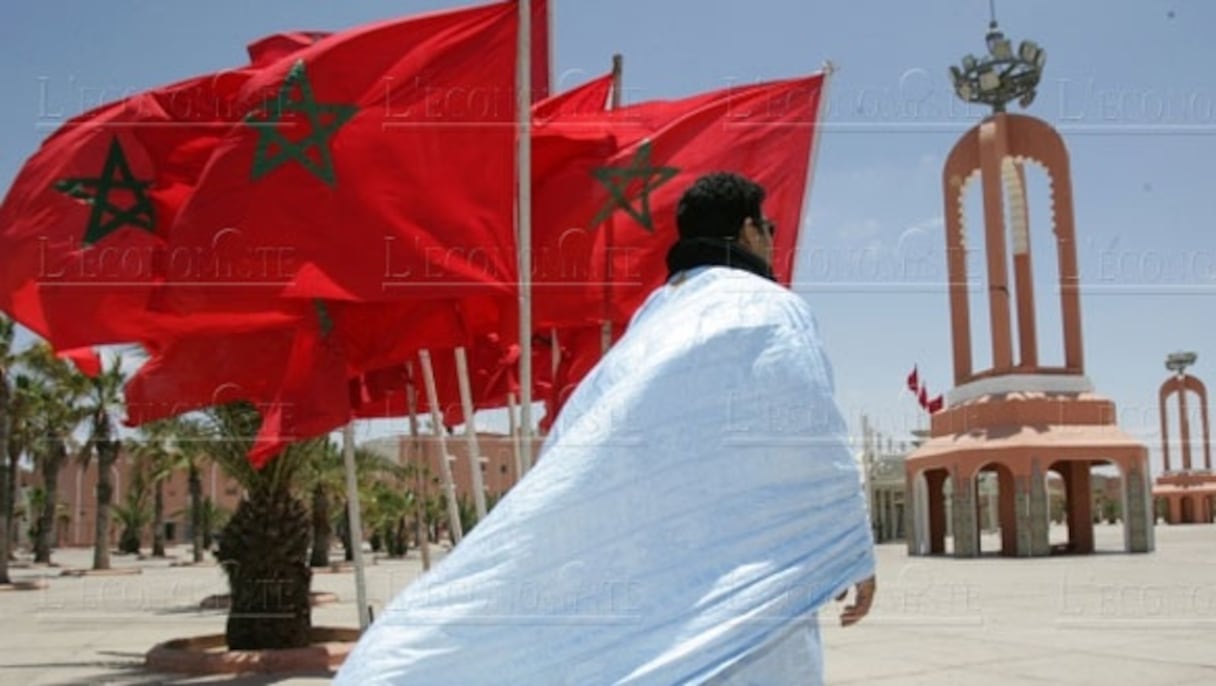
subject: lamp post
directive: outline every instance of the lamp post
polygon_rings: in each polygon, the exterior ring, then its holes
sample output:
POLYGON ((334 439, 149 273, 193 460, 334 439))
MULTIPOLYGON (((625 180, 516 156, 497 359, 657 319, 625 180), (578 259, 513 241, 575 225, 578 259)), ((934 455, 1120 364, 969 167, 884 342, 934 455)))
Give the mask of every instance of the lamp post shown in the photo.
POLYGON ((1169 354, 1165 363, 1166 368, 1179 376, 1185 375, 1186 368, 1195 364, 1197 360, 1197 353, 1188 351, 1186 352, 1177 352, 1169 354))
POLYGON ((1046 51, 1036 43, 1028 40, 1021 42, 1015 52, 1012 43, 999 28, 994 13, 986 37, 987 55, 980 56, 968 55, 962 59, 961 66, 950 66, 950 76, 957 96, 965 102, 986 104, 996 112, 1005 112, 1007 103, 1016 100, 1023 109, 1033 102, 1046 60, 1046 51))
MULTIPOLYGON (((1193 365, 1197 359, 1197 353, 1188 351, 1179 351, 1168 355, 1165 364, 1166 368, 1174 374, 1174 388, 1178 396, 1178 408, 1179 440, 1181 448, 1183 472, 1191 472, 1190 431, 1187 397, 1187 390, 1184 380, 1187 367, 1193 365)), ((1162 410, 1162 431, 1164 435, 1167 426, 1164 404, 1162 410)), ((1168 466, 1168 451, 1165 459, 1168 466)))

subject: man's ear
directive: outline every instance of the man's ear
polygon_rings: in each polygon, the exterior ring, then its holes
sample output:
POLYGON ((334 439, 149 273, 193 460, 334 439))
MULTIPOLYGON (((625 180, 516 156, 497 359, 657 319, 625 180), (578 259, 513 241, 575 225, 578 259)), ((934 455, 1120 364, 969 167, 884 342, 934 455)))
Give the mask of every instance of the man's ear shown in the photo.
POLYGON ((760 237, 758 233, 759 229, 750 219, 745 219, 740 228, 738 242, 749 249, 755 251, 760 247, 760 237))

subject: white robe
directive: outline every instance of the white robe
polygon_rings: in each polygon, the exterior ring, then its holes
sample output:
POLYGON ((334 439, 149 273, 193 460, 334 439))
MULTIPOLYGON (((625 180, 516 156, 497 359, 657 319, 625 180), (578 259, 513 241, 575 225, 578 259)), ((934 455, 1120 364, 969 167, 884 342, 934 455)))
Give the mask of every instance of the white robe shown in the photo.
POLYGON ((750 273, 723 267, 701 267, 654 292, 635 316, 627 333, 574 392, 542 449, 537 465, 439 565, 403 590, 378 616, 345 663, 334 683, 356 685, 716 684, 813 684, 823 681, 816 610, 835 595, 874 572, 872 541, 858 467, 845 442, 846 428, 833 398, 833 380, 806 303, 796 294, 750 273))

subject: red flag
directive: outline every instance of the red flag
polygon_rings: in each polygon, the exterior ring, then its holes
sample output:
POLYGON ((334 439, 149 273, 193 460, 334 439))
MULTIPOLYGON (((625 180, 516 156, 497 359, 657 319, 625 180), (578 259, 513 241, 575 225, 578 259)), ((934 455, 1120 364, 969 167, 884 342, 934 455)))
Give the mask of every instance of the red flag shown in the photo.
POLYGON ((942 395, 940 395, 928 402, 927 410, 931 414, 935 413, 943 409, 944 403, 944 399, 942 395))
POLYGON ((149 295, 167 273, 186 280, 227 267, 216 262, 216 245, 192 253, 168 248, 166 238, 179 208, 191 192, 225 127, 240 117, 234 98, 257 70, 245 68, 205 75, 141 93, 87 112, 65 122, 23 166, 0 208, 0 248, 5 268, 0 271, 0 307, 60 349, 100 343, 162 340, 189 332, 227 328, 240 330, 290 322, 290 318, 266 313, 247 314, 223 312, 187 320, 148 310, 149 295))
POLYGON ((158 352, 127 383, 124 390, 127 412, 126 425, 133 426, 194 410, 242 400, 252 402, 264 418, 249 457, 259 467, 289 443, 325 433, 349 421, 350 411, 347 370, 340 340, 333 333, 333 320, 326 306, 317 305, 311 316, 301 316, 298 325, 236 334, 186 337, 172 341, 158 352))
MULTIPOLYGON (((552 387, 545 400, 545 414, 540 423, 541 430, 545 432, 550 431, 566 402, 584 378, 598 363, 602 356, 603 347, 602 336, 602 325, 591 325, 578 328, 560 329, 558 336, 561 348, 561 360, 556 376, 552 382, 552 387)), ((625 326, 619 324, 612 327, 612 344, 624 334, 625 326)))
MULTIPOLYGON (((506 344, 496 335, 476 336, 465 348, 472 400, 475 411, 506 406, 509 393, 519 394, 519 384, 516 372, 520 351, 519 346, 506 344)), ((391 417, 407 415, 406 390, 407 376, 403 364, 376 370, 363 374, 358 381, 358 391, 354 414, 358 417, 391 417)), ((464 423, 465 419, 453 349, 430 349, 440 411, 445 425, 452 426, 464 423)), ((534 398, 546 398, 551 384, 547 365, 549 350, 541 344, 533 348, 534 398)), ((413 365, 416 375, 418 412, 425 414, 431 410, 424 389, 420 364, 415 361, 413 365)))
POLYGON ((535 104, 532 111, 534 122, 538 125, 557 117, 598 112, 608 109, 614 81, 613 75, 609 73, 535 104))
POLYGON ((72 362, 79 371, 86 376, 93 377, 100 375, 102 368, 102 362, 97 352, 92 347, 83 347, 73 349, 63 350, 57 353, 58 357, 72 362))
POLYGON ((296 331, 281 385, 268 409, 262 412, 262 422, 248 457, 256 468, 261 468, 290 443, 322 435, 349 422, 351 415, 348 375, 342 349, 332 330, 333 324, 320 304, 315 328, 296 331))
POLYGON ((284 327, 253 332, 208 336, 188 336, 173 341, 159 349, 127 382, 124 389, 127 426, 133 426, 203 408, 243 400, 265 405, 272 401, 285 376, 286 362, 292 354, 296 329, 284 327))
POLYGON ((247 48, 251 64, 257 67, 263 67, 290 55, 319 41, 331 35, 327 32, 313 31, 297 31, 269 35, 250 43, 247 48))
POLYGON ((532 29, 531 44, 531 102, 536 103, 550 97, 552 64, 551 59, 551 14, 549 10, 549 0, 532 0, 530 5, 532 29))
POLYGON ((908 376, 906 381, 907 387, 911 392, 916 393, 920 387, 919 381, 918 370, 914 365, 914 368, 908 376))
POLYGON ((539 255, 556 255, 556 262, 577 267, 564 273, 538 269, 534 302, 537 325, 567 325, 598 320, 627 321, 647 294, 666 279, 665 256, 676 237, 674 209, 681 194, 697 177, 714 170, 733 169, 759 182, 767 191, 765 210, 780 228, 775 237, 774 268, 780 281, 788 285, 800 223, 824 75, 728 89, 681 100, 643 103, 600 114, 554 118, 538 135, 557 139, 558 147, 582 146, 552 177, 536 179, 534 252, 539 255))
POLYGON ((241 275, 257 270, 261 257, 246 249, 234 257, 238 268, 199 283, 172 282, 174 307, 211 307, 230 298, 259 300, 289 284, 291 296, 367 300, 411 299, 496 294, 510 298, 515 277, 513 235, 503 222, 514 210, 514 94, 517 5, 503 2, 372 25, 333 35, 266 69, 244 86, 237 102, 249 115, 225 137, 175 225, 172 246, 189 251, 210 246, 225 227, 235 227, 243 245, 283 251, 291 257, 284 274, 252 283, 241 275), (196 300, 186 303, 181 290, 196 300))
POLYGON ((919 390, 918 399, 919 402, 922 407, 923 408, 927 409, 929 405, 928 400, 927 393, 927 389, 922 385, 919 390))
POLYGON ((227 115, 227 103, 252 72, 241 70, 206 76, 145 93, 91 111, 66 122, 25 164, 0 207, 0 247, 5 267, 0 273, 0 306, 59 349, 98 343, 135 341, 165 335, 180 323, 145 312, 149 292, 167 269, 185 267, 186 256, 167 252, 164 238, 175 213, 204 164, 218 131, 212 123, 227 115))

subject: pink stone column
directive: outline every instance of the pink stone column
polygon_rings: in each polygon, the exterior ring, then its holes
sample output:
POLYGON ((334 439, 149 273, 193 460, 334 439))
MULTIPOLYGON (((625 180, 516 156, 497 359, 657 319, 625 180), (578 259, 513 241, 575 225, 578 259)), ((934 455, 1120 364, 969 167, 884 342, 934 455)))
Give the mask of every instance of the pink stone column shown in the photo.
POLYGON ((980 126, 980 162, 983 197, 988 278, 988 287, 993 370, 1005 373, 1012 369, 1011 314, 1007 259, 1002 165, 1007 155, 1007 143, 1005 131, 1005 114, 998 113, 980 126))
POLYGON ((1014 277, 1015 282, 1019 351, 1019 366, 1026 368, 1038 367, 1036 313, 1034 295, 1030 245, 1030 234, 1027 189, 1024 164, 1016 163, 1016 181, 1019 193, 1017 199, 1011 199, 1011 213, 1016 218, 1011 229, 1012 233, 1014 277))

